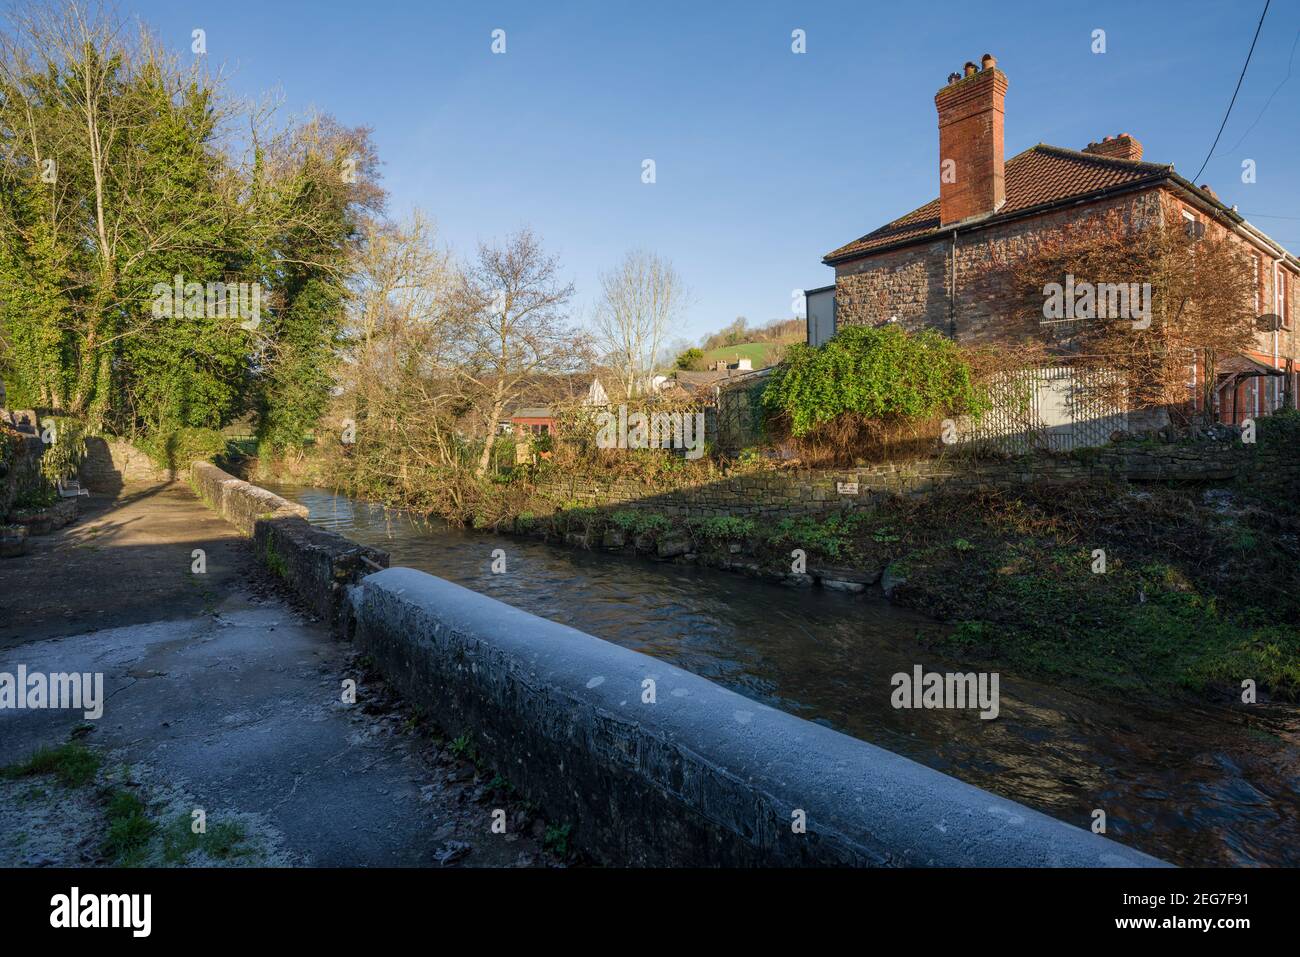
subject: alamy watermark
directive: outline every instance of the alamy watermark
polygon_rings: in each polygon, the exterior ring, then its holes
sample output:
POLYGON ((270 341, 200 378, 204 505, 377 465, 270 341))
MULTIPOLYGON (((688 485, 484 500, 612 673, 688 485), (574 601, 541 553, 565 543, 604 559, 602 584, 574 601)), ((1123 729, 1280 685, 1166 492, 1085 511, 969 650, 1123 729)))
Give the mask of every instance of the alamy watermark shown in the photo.
POLYGON ((955 709, 980 708, 980 719, 989 720, 997 718, 1000 709, 999 688, 999 673, 952 673, 924 672, 920 664, 914 666, 912 673, 895 673, 890 681, 894 689, 891 695, 891 705, 897 709, 955 709))
POLYGON ((1134 329, 1147 329, 1151 323, 1152 292, 1150 283, 1103 283, 1077 282, 1072 274, 1067 274, 1065 283, 1047 283, 1043 288, 1044 303, 1043 312, 1044 322, 1054 322, 1095 319, 1119 319, 1132 321, 1134 329))
POLYGON ((251 331, 259 327, 261 316, 261 284, 256 282, 186 282, 182 275, 176 274, 172 283, 156 283, 152 289, 152 314, 155 319, 181 317, 193 319, 204 318, 241 319, 240 328, 251 331))
POLYGON ((685 458, 694 460, 704 453, 704 414, 700 412, 628 412, 626 405, 620 405, 617 414, 609 411, 600 412, 596 417, 598 426, 597 446, 602 449, 660 449, 677 448, 685 450, 685 458))
POLYGON ((82 710, 84 718, 94 721, 103 715, 103 673, 54 673, 28 672, 26 665, 19 665, 16 673, 0 672, 0 709, 71 709, 82 710))

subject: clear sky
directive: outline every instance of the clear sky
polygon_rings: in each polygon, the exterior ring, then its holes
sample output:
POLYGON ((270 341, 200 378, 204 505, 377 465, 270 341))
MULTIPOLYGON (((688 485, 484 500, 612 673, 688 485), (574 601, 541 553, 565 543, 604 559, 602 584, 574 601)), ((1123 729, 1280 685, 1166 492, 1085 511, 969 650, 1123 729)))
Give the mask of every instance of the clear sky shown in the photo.
MULTIPOLYGON (((937 196, 938 142, 933 96, 952 71, 990 51, 1007 74, 1006 156, 1040 142, 1078 149, 1108 134, 1129 132, 1143 142, 1147 160, 1172 163, 1189 179, 1200 168, 1221 121, 1253 34, 1263 2, 918 2, 583 2, 455 3, 408 0, 119 0, 121 12, 139 15, 188 57, 192 28, 205 29, 211 65, 225 64, 233 91, 250 95, 277 87, 293 113, 313 107, 374 130, 393 215, 425 209, 457 254, 527 224, 539 232, 577 286, 579 311, 594 295, 598 274, 638 246, 672 259, 694 293, 680 336, 695 339, 743 314, 754 324, 791 315, 791 289, 832 282, 822 254, 937 196), (505 30, 506 54, 493 55, 491 32, 505 30), (806 30, 806 54, 791 52, 794 29, 806 30), (641 182, 645 158, 656 163, 656 183, 641 182), (1095 29, 1105 30, 1105 53, 1092 53, 1095 29)), ((1293 251, 1300 251, 1300 2, 1274 0, 1231 119, 1201 180, 1293 251), (1257 182, 1241 183, 1242 160, 1256 160, 1257 182)))

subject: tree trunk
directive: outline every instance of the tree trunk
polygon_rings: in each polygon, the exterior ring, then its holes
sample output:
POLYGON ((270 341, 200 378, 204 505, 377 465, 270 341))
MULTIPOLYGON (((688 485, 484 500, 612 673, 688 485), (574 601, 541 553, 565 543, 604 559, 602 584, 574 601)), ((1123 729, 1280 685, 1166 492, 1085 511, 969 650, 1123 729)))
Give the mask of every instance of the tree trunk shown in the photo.
POLYGON ((497 401, 492 405, 492 414, 486 426, 486 434, 483 449, 475 473, 476 477, 481 478, 486 474, 490 466, 492 453, 496 436, 497 424, 503 412, 505 402, 497 401))

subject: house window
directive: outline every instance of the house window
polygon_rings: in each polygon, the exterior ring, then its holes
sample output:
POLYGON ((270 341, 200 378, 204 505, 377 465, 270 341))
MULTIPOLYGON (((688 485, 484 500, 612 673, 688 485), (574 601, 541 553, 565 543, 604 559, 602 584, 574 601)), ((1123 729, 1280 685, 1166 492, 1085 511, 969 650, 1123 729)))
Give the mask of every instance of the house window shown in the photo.
POLYGON ((1195 238, 1197 234, 1198 221, 1195 215, 1190 211, 1185 208, 1181 210, 1185 231, 1188 237, 1195 238))
POLYGON ((1261 292, 1262 282, 1261 259, 1257 254, 1251 253, 1253 268, 1253 272, 1255 289, 1254 300, 1254 311, 1256 316, 1260 315, 1261 311, 1261 292))

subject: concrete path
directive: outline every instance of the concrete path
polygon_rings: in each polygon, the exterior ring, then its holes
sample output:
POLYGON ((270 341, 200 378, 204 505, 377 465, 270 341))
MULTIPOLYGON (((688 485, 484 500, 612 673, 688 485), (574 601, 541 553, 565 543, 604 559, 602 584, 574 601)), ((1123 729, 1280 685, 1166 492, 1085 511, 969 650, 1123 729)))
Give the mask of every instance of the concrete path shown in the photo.
MULTIPOLYGON (((111 793, 125 789, 143 799, 157 826, 142 863, 162 863, 166 833, 182 833, 196 808, 204 811, 209 827, 224 821, 242 835, 233 864, 529 866, 555 862, 537 840, 544 826, 498 782, 494 787, 471 764, 424 727, 378 679, 363 673, 349 646, 289 603, 253 562, 247 545, 181 485, 126 489, 116 501, 94 500, 79 523, 38 542, 35 554, 1 563, 6 619, 0 627, 0 673, 102 672, 105 709, 99 720, 85 720, 80 710, 0 710, 0 767, 14 767, 40 748, 81 741, 103 762, 93 784, 68 788, 47 775, 0 779, 0 866, 108 864, 115 859, 105 848, 111 793), (190 575, 191 549, 207 551, 207 575, 190 575), (492 833, 493 810, 505 811, 506 834, 492 833), (344 680, 357 681, 356 704, 343 702, 344 680)), ((218 863, 199 853, 185 863, 218 863)))
POLYGON ((30 538, 28 555, 0 562, 0 650, 28 641, 126 625, 202 614, 249 576, 250 555, 237 531, 204 506, 183 483, 128 486, 116 497, 96 496, 79 498, 80 513, 77 521, 55 534, 30 538), (206 550, 207 575, 191 575, 192 551, 197 547, 206 550))

